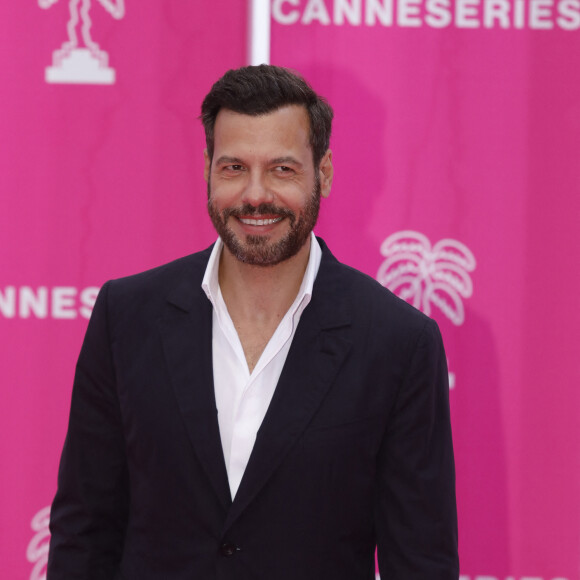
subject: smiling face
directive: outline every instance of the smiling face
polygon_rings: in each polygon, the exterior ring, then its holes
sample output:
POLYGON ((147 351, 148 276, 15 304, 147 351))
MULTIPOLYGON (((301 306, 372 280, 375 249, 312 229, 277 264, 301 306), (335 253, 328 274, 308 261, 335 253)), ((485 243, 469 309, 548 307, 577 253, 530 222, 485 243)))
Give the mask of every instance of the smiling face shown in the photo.
POLYGON ((214 155, 212 161, 205 152, 205 177, 208 183, 208 211, 214 225, 229 252, 242 262, 253 265, 272 266, 296 255, 305 245, 317 219, 321 195, 325 197, 329 194, 332 180, 331 151, 327 152, 318 167, 314 167, 309 139, 309 118, 303 106, 290 105, 261 116, 251 116, 224 109, 218 113, 214 130, 214 155))

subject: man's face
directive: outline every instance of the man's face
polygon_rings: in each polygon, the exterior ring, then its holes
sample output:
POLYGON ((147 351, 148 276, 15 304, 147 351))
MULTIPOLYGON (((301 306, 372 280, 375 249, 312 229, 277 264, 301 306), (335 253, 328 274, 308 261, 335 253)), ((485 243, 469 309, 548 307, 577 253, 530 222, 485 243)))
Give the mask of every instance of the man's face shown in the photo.
POLYGON ((205 176, 208 183, 208 210, 214 226, 227 248, 238 260, 251 265, 268 266, 275 265, 297 254, 304 245, 317 220, 321 195, 328 196, 332 179, 331 154, 329 150, 317 168, 313 166, 312 152, 309 142, 309 120, 306 110, 300 106, 291 105, 261 116, 252 116, 236 113, 226 109, 219 112, 214 129, 214 149, 213 162, 205 153, 205 176))

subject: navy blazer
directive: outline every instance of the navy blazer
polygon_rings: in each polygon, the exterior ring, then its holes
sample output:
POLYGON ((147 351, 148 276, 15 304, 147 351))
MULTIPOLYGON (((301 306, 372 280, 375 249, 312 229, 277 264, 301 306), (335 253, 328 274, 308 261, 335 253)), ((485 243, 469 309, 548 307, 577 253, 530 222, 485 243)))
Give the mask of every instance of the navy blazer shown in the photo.
POLYGON ((449 412, 446 358, 437 324, 367 276, 337 261, 320 239, 323 255, 310 303, 303 312, 276 390, 260 429, 237 495, 232 502, 221 445, 212 377, 212 306, 200 286, 211 248, 138 275, 105 283, 97 299, 77 364, 68 431, 61 460, 57 493, 52 506, 48 580, 372 580, 375 575, 375 545, 383 580, 458 580, 458 564, 454 466, 449 412))

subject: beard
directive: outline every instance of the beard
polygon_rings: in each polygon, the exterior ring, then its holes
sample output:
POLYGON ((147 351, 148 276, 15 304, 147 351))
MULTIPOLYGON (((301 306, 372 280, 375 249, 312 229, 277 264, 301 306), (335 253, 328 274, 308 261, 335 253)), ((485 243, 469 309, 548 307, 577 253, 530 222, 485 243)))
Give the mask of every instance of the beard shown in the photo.
POLYGON ((211 198, 211 186, 208 182, 208 213, 218 234, 229 251, 240 261, 246 264, 258 266, 274 266, 296 255, 306 242, 318 219, 320 204, 321 190, 319 176, 316 175, 314 188, 300 216, 288 208, 283 208, 266 202, 256 207, 249 204, 244 204, 237 208, 228 208, 218 212, 211 198), (244 240, 239 238, 228 225, 229 219, 237 219, 243 216, 258 219, 262 216, 270 216, 277 215, 289 221, 289 230, 282 238, 275 242, 269 242, 269 235, 247 235, 244 240))

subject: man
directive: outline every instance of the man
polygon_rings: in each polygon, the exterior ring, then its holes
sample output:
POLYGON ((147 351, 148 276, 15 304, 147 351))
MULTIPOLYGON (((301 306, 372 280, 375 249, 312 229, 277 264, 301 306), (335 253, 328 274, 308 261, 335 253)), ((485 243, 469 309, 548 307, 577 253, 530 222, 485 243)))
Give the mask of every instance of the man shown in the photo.
POLYGON ((458 574, 454 470, 449 415, 446 359, 437 325, 370 278, 336 261, 322 240, 313 237, 321 197, 329 196, 333 175, 329 142, 333 110, 302 79, 283 68, 262 65, 227 72, 213 87, 201 107, 206 136, 205 175, 208 185, 208 210, 220 238, 212 248, 139 275, 106 283, 98 297, 77 365, 69 427, 59 473, 59 488, 52 507, 48 579, 205 580, 369 580, 375 576, 375 546, 383 580, 457 580, 458 574))

